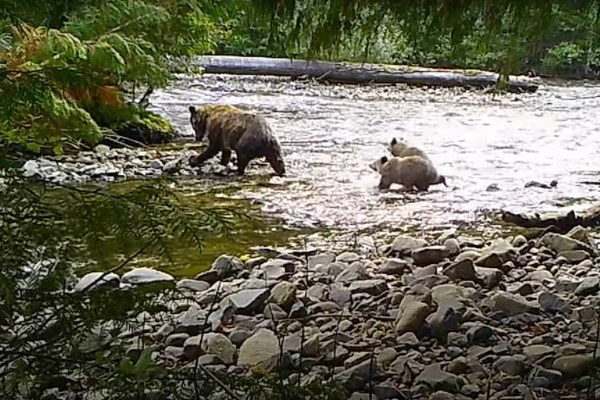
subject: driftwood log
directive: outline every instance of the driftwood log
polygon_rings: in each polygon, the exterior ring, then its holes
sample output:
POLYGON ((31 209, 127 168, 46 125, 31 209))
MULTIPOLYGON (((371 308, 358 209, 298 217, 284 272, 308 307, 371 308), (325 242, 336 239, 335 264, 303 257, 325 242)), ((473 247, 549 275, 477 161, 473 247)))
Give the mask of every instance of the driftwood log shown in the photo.
POLYGON ((545 232, 553 232, 565 234, 573 228, 577 226, 588 227, 600 227, 600 207, 594 207, 578 215, 573 210, 564 215, 544 217, 537 214, 529 216, 514 213, 506 211, 502 213, 502 221, 526 228, 541 228, 545 232))
MULTIPOLYGON (((414 86, 491 88, 495 86, 499 77, 497 73, 474 70, 453 70, 420 68, 404 66, 334 62, 311 60, 298 60, 279 58, 247 57, 229 56, 199 56, 194 58, 194 66, 203 67, 206 73, 225 74, 285 76, 295 78, 314 78, 320 81, 335 83, 358 84, 406 84, 414 86)), ((539 86, 531 78, 510 76, 506 88, 509 91, 514 93, 535 92, 539 86)))

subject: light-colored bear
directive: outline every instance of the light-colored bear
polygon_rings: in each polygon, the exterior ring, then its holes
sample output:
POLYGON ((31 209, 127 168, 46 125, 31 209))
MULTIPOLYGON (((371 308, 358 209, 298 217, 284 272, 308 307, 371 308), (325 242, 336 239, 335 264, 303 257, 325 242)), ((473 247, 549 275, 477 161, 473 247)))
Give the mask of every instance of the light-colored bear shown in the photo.
POLYGON ((383 190, 389 189, 392 184, 399 184, 405 187, 406 190, 411 190, 414 186, 420 191, 427 191, 430 185, 443 184, 447 186, 445 177, 439 174, 435 168, 429 160, 419 156, 397 157, 391 157, 383 156, 369 165, 371 169, 377 171, 380 175, 379 189, 383 190))
POLYGON ((388 151, 395 157, 400 157, 419 156, 425 159, 429 160, 429 158, 423 151, 416 147, 410 146, 402 139, 393 138, 387 146, 388 151))

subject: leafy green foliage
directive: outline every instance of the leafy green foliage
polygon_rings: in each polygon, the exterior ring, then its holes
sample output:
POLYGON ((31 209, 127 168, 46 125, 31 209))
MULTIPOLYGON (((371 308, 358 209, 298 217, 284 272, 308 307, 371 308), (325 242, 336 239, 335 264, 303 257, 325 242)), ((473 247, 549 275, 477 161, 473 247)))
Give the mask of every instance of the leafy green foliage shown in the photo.
POLYGON ((523 73, 531 69, 544 74, 590 75, 597 70, 597 41, 599 3, 595 1, 580 1, 522 2, 505 0, 497 2, 458 1, 440 2, 337 1, 313 0, 309 2, 289 0, 285 1, 249 0, 250 6, 239 3, 241 8, 248 7, 251 11, 242 10, 233 26, 231 38, 218 48, 225 53, 283 57, 296 56, 358 61, 410 64, 437 67, 453 67, 489 69, 511 73, 523 73))
POLYGON ((6 0, 0 2, 0 43, 0 144, 20 144, 32 151, 49 150, 59 153, 66 147, 77 147, 83 144, 92 145, 98 142, 117 120, 107 120, 106 116, 117 116, 121 119, 132 119, 140 113, 139 109, 128 105, 141 95, 140 88, 153 88, 165 86, 169 82, 170 73, 166 63, 168 56, 178 57, 210 52, 214 49, 216 40, 225 34, 224 25, 217 16, 218 4, 202 0, 176 0, 167 2, 154 0, 120 0, 98 1, 89 0, 48 2, 35 1, 26 5, 6 0))

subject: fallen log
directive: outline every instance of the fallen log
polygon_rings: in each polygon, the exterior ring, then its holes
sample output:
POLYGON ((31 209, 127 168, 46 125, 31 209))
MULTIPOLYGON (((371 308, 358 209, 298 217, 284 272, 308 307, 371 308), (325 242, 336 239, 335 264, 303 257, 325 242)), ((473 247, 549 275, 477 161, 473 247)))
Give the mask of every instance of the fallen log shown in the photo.
MULTIPOLYGON (((299 60, 278 58, 224 56, 198 56, 193 59, 194 66, 203 67, 206 73, 225 74, 285 76, 295 78, 305 77, 333 83, 360 84, 405 84, 413 86, 490 88, 495 86, 500 74, 476 70, 456 70, 421 68, 405 66, 333 62, 313 60, 299 60)), ((506 85, 507 90, 514 93, 535 92, 539 86, 530 78, 519 76, 510 76, 506 85)))
POLYGON ((506 211, 502 212, 501 220, 505 222, 527 228, 540 228, 548 231, 565 234, 576 226, 589 227, 600 227, 600 207, 594 207, 578 215, 572 210, 565 215, 549 216, 544 217, 537 214, 529 216, 522 214, 518 214, 506 211))

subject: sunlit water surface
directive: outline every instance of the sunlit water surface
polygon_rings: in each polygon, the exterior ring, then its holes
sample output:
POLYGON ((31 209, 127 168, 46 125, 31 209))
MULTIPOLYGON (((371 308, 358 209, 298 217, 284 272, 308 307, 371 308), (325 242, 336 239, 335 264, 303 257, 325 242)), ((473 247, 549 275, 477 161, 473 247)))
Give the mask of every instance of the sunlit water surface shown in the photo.
MULTIPOLYGON (((600 86, 580 83, 574 85, 546 83, 535 94, 499 96, 456 90, 415 90, 402 87, 385 87, 327 86, 260 77, 206 76, 196 79, 183 76, 177 84, 156 94, 153 103, 154 108, 169 118, 182 133, 192 135, 188 111, 188 105, 211 102, 232 104, 259 112, 267 118, 282 143, 289 174, 275 185, 246 187, 237 194, 260 202, 266 212, 278 215, 291 225, 320 226, 357 229, 385 226, 393 230, 408 226, 443 226, 459 223, 468 223, 483 217, 487 211, 508 210, 515 212, 553 212, 568 209, 583 209, 600 197, 600 186, 580 183, 600 179, 600 122, 597 112, 600 108, 600 86), (449 187, 433 186, 428 193, 411 194, 394 191, 382 193, 377 189, 378 175, 367 165, 387 152, 383 145, 395 136, 402 137, 411 144, 426 151, 440 173, 446 176, 449 187), (555 179, 559 182, 555 189, 523 188, 531 180, 547 183, 555 179), (486 191, 489 184, 497 184, 499 191, 486 191)), ((249 173, 264 175, 272 172, 267 168, 253 168, 249 173)))

